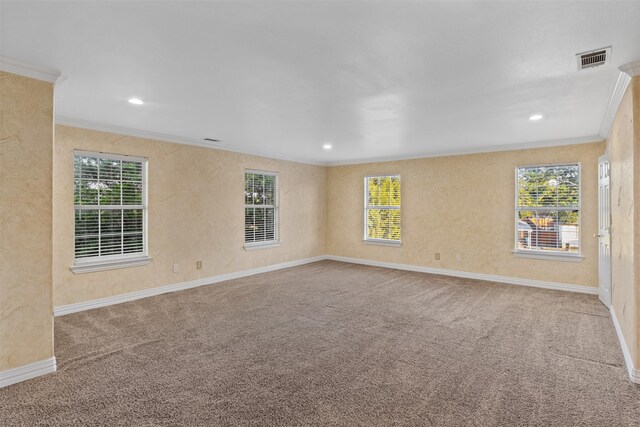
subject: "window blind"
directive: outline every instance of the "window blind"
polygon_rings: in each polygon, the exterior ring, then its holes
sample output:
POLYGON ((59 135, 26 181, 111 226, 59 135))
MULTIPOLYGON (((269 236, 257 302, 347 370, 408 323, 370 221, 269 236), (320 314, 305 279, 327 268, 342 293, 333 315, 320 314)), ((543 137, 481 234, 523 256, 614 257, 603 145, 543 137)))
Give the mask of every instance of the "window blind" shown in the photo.
POLYGON ((278 241, 278 179, 277 173, 257 171, 245 171, 245 243, 250 244, 265 243, 278 241))
POLYGON ((400 175, 393 175, 391 176, 371 176, 365 178, 365 240, 376 240, 401 241, 401 210, 400 175))
POLYGON ((576 253, 580 253, 580 164, 569 164, 567 165, 553 165, 522 167, 517 167, 516 222, 516 251, 534 251, 576 253))
POLYGON ((145 224, 146 160, 121 156, 86 153, 75 153, 74 158, 74 198, 75 220, 75 258, 85 260, 94 259, 115 258, 137 254, 145 253, 145 224))

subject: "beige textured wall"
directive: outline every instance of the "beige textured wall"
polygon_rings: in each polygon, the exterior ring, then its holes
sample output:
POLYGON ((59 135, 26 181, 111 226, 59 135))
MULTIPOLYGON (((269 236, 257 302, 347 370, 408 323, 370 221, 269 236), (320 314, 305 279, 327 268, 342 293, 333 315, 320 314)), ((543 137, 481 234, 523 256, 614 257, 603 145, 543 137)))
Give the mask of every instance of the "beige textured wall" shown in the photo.
POLYGON ((328 222, 327 233, 327 249, 329 254, 373 260, 409 264, 471 272, 582 285, 597 287, 597 245, 593 237, 597 224, 597 157, 604 152, 604 142, 549 148, 500 152, 332 167, 328 168, 327 177, 328 222), (512 253, 514 246, 515 166, 567 162, 582 162, 582 253, 586 259, 577 263, 516 258, 512 253), (363 243, 363 178, 368 174, 401 173, 402 187, 402 247, 373 246, 363 243), (434 255, 438 251, 442 258, 437 262, 434 255), (455 261, 459 253, 461 260, 455 261))
POLYGON ((52 193, 51 181, 53 132, 53 84, 0 72, 0 371, 53 357, 53 330, 51 262, 52 251, 51 232, 51 215, 52 193))
POLYGON ((324 167, 270 159, 224 151, 118 135, 56 125, 56 141, 54 157, 54 256, 53 260, 54 306, 58 306, 279 263, 325 254, 326 201, 325 196, 326 171, 324 167), (73 149, 148 157, 148 249, 153 261, 145 266, 74 275, 69 268, 73 263, 73 149), (249 251, 244 251, 244 168, 280 172, 280 247, 249 251), (203 270, 196 270, 196 260, 203 260, 203 270), (172 273, 173 263, 179 264, 179 273, 172 273))
POLYGON ((634 146, 633 115, 633 98, 632 85, 626 92, 622 100, 613 122, 611 135, 607 142, 611 169, 610 187, 611 191, 611 214, 612 218, 611 233, 612 277, 612 305, 615 311, 632 358, 637 359, 637 342, 638 326, 636 320, 636 307, 635 260, 634 227, 634 219, 636 214, 634 210, 634 154, 637 150, 634 146))

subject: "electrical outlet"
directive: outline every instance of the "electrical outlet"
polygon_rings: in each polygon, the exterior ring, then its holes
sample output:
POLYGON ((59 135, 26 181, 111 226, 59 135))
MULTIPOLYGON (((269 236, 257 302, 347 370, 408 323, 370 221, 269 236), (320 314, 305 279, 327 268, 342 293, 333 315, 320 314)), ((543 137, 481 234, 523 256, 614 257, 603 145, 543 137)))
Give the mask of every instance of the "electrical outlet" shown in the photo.
POLYGON ((456 256, 456 260, 457 262, 461 262, 462 260, 462 258, 460 254, 457 254, 456 256))
POLYGON ((440 253, 435 253, 435 258, 436 260, 440 260, 440 253))
POLYGON ((175 273, 179 272, 179 265, 174 263, 173 266, 173 270, 172 268, 173 273, 175 273))
POLYGON ((202 269, 202 261, 196 261, 196 269, 198 270, 202 269))

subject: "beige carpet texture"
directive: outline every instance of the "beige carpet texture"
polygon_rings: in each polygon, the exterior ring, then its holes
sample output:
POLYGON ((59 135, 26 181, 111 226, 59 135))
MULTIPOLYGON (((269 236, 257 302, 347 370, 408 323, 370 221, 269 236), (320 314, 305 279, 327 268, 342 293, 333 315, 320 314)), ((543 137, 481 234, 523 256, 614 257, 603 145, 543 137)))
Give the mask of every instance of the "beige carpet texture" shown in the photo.
POLYGON ((60 317, 54 321, 58 372, 0 389, 0 426, 13 426, 400 426, 640 426, 640 386, 628 382, 622 353, 607 309, 593 296, 327 261, 320 262, 60 317))

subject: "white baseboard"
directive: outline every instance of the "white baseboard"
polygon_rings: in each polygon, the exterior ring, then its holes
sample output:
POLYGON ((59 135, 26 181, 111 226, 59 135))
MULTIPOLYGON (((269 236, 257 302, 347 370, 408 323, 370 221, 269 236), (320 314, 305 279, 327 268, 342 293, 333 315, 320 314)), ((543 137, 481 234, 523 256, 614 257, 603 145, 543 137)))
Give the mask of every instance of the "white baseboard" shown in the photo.
POLYGON ((410 271, 435 274, 465 278, 502 283, 556 290, 590 294, 598 294, 598 289, 582 285, 568 284, 536 280, 469 272, 405 264, 376 261, 339 256, 330 255, 325 258, 327 259, 344 262, 396 269, 410 271))
POLYGON ((51 358, 3 371, 0 372, 0 388, 31 379, 43 375, 57 371, 56 370, 56 357, 51 357, 51 358))
POLYGON ((60 316, 96 308, 127 302, 161 294, 179 291, 239 278, 301 265, 310 263, 326 259, 326 256, 317 256, 262 267, 204 278, 154 288, 123 294, 66 305, 60 306, 54 308, 54 316, 60 316))
POLYGON ((617 334, 622 350, 629 377, 632 382, 640 384, 640 369, 636 369, 635 367, 625 339, 614 309, 611 305, 610 312, 615 330, 617 334))
MULTIPOLYGON (((72 304, 54 307, 54 315, 59 316, 163 294, 221 282, 324 260, 329 260, 387 268, 465 278, 524 286, 597 295, 599 289, 586 286, 494 275, 428 267, 422 266, 369 260, 331 255, 306 258, 242 271, 220 275, 124 294, 72 304)), ((54 358, 6 371, 0 373, 0 387, 8 385, 51 372, 56 371, 55 358, 54 358)), ((630 380, 635 383, 640 383, 640 370, 635 368, 613 307, 611 307, 611 315, 623 352, 630 380)))
POLYGON ((344 262, 411 271, 451 276, 541 288, 592 294, 597 294, 599 289, 585 286, 493 275, 427 267, 421 266, 377 261, 330 255, 306 258, 257 268, 199 279, 123 294, 66 305, 54 307, 54 317, 135 300, 166 293, 179 291, 235 279, 310 263, 327 259, 344 262))

